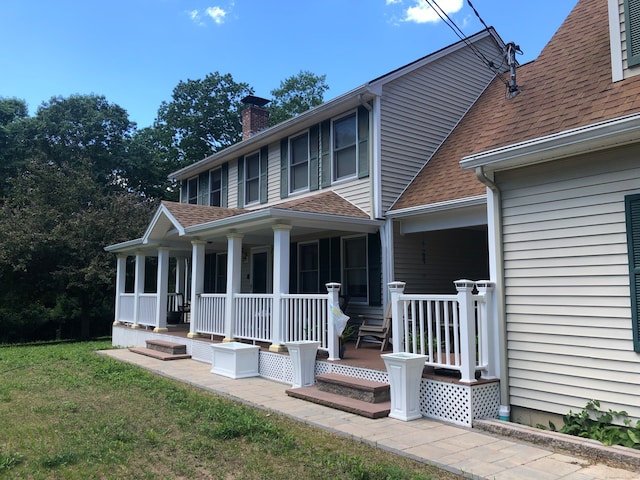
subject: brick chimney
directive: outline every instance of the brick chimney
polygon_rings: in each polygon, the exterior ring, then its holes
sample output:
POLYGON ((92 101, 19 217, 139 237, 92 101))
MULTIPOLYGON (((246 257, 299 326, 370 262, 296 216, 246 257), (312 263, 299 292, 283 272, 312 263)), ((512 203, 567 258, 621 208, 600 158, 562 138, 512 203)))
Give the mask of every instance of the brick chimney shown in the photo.
POLYGON ((249 95, 241 100, 245 107, 242 111, 242 139, 244 140, 249 138, 260 131, 266 129, 269 125, 269 111, 264 106, 271 101, 269 100, 251 95, 249 95))

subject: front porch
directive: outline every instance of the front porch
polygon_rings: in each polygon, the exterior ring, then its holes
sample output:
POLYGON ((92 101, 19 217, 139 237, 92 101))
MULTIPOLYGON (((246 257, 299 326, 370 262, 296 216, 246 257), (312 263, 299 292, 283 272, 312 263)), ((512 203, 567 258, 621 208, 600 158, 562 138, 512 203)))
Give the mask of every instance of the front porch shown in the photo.
MULTIPOLYGON (((420 410, 423 416, 470 427, 476 418, 497 418, 499 406, 499 381, 492 373, 498 370, 490 353, 493 347, 491 321, 491 285, 487 282, 457 281, 458 295, 405 295, 402 282, 390 284, 393 333, 392 342, 394 352, 413 352, 427 355, 420 391, 420 410)), ((314 340, 321 342, 315 366, 316 375, 333 373, 388 384, 388 377, 378 343, 367 343, 357 350, 353 342, 348 345, 344 360, 332 356, 331 345, 337 348, 337 334, 330 312, 333 305, 337 305, 339 285, 330 284, 326 295, 287 295, 280 299, 283 315, 279 323, 287 341, 314 340)), ((158 338, 186 344, 188 353, 196 360, 212 364, 211 344, 225 341, 224 308, 214 309, 197 308, 198 312, 210 312, 200 320, 192 315, 190 323, 166 326, 164 330, 151 325, 116 322, 113 328, 113 345, 118 346, 144 346, 147 340, 158 338), (202 326, 216 324, 220 326, 216 331, 202 326), (216 321, 216 310, 221 318, 216 321)), ((270 306, 274 300, 273 295, 264 294, 258 295, 240 294, 235 301, 240 305, 248 305, 245 309, 237 308, 236 312, 246 312, 245 321, 236 322, 241 328, 231 327, 233 340, 259 345, 259 375, 278 382, 292 384, 293 368, 288 354, 283 351, 271 351, 273 326, 270 306)), ((224 302, 224 294, 218 300, 224 302)))

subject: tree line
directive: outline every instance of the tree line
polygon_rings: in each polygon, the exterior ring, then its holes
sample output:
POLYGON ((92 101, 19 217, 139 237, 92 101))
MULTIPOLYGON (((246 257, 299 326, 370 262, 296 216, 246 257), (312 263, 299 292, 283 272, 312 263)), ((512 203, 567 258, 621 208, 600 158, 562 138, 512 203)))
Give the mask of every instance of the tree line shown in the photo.
MULTIPOLYGON (((231 75, 214 72, 202 79, 182 81, 173 89, 170 101, 162 102, 152 127, 138 129, 124 108, 99 95, 75 95, 52 98, 38 107, 34 115, 30 117, 25 100, 0 96, 0 343, 56 339, 81 339, 109 334, 114 312, 115 257, 104 251, 104 246, 140 237, 160 200, 178 200, 179 187, 167 177, 170 173, 242 140, 241 99, 255 92, 248 84, 235 81, 231 75)), ((324 78, 305 70, 280 82, 279 87, 271 91, 270 116, 272 125, 320 104, 328 87, 324 78)))

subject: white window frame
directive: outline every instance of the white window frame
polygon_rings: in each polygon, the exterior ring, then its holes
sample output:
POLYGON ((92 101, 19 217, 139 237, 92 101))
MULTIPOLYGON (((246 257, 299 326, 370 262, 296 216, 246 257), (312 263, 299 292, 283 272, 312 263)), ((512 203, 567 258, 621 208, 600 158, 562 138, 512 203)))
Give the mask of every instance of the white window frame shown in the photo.
POLYGON ((260 190, 261 168, 261 154, 260 149, 252 153, 244 156, 244 206, 257 204, 260 202, 261 194, 260 190), (255 156, 257 158, 258 172, 256 177, 248 178, 249 169, 249 163, 248 159, 255 156), (257 198, 254 200, 249 200, 248 198, 249 190, 248 186, 250 182, 254 182, 254 180, 257 184, 257 198))
POLYGON ((310 179, 310 134, 309 130, 306 130, 288 138, 288 150, 289 148, 288 157, 288 175, 289 193, 293 194, 294 193, 309 191, 310 179), (293 182, 294 177, 293 172, 294 166, 293 162, 294 158, 293 153, 292 142, 302 136, 306 136, 307 144, 307 153, 306 160, 296 165, 297 166, 306 165, 307 173, 306 180, 306 184, 304 187, 296 188, 293 187, 294 181, 293 182))
POLYGON ((357 109, 331 120, 331 155, 332 183, 337 183, 352 180, 358 178, 358 160, 359 156, 358 133, 358 112, 357 109), (349 117, 353 117, 355 122, 355 134, 354 143, 340 149, 335 149, 336 133, 335 124, 349 117), (354 165, 355 169, 353 175, 345 176, 338 178, 337 175, 337 157, 336 152, 350 148, 352 148, 355 147, 354 165))

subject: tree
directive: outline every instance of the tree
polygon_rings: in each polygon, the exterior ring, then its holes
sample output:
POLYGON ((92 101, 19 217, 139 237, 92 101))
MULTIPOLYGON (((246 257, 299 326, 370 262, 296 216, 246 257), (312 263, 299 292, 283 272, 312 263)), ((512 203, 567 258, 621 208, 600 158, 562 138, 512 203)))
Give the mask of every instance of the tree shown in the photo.
POLYGON ((24 134, 25 126, 28 122, 28 112, 26 102, 13 98, 4 98, 0 97, 0 197, 4 195, 6 179, 15 175, 23 167, 26 153, 24 146, 24 134))
POLYGON ((42 152, 48 160, 60 166, 66 162, 83 162, 89 159, 92 165, 91 173, 100 184, 113 184, 123 165, 127 142, 135 130, 135 124, 129 120, 127 112, 122 107, 108 102, 104 96, 90 95, 73 95, 67 98, 54 97, 40 106, 33 120, 33 131, 32 138, 36 149, 42 152))
POLYGON ((280 87, 271 91, 272 99, 269 105, 270 117, 269 122, 271 126, 275 125, 290 118, 294 117, 310 109, 323 103, 324 92, 330 87, 325 83, 326 75, 318 76, 308 71, 301 71, 297 74, 287 78, 280 83, 280 87))
POLYGON ((104 251, 104 246, 141 236, 156 203, 141 200, 139 195, 110 191, 93 179, 91 162, 78 160, 56 164, 43 157, 31 161, 20 175, 11 180, 9 195, 0 206, 0 282, 3 286, 0 296, 0 342, 56 338, 76 338, 108 333, 113 316, 115 263, 113 255, 104 251))
POLYGON ((194 80, 180 81, 173 91, 171 102, 163 102, 160 106, 155 124, 162 146, 167 149, 168 163, 178 168, 202 159, 221 149, 240 141, 242 136, 240 114, 242 107, 241 99, 254 92, 247 83, 236 83, 230 74, 221 75, 218 71, 207 75, 203 80, 194 80))

